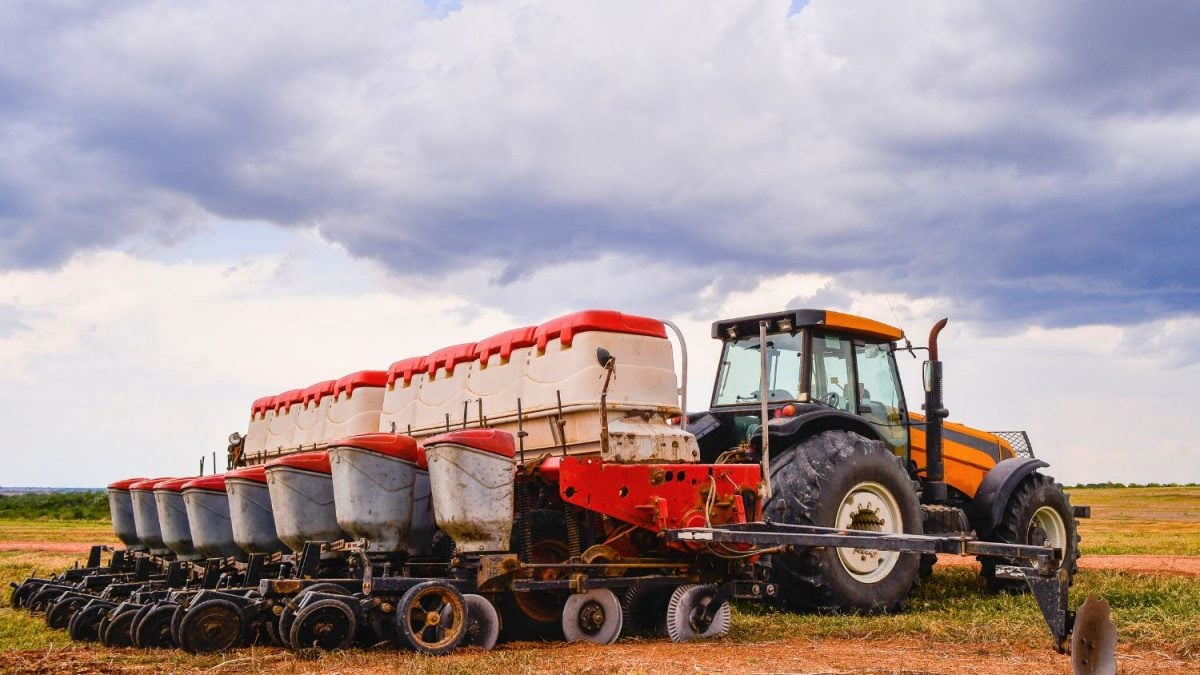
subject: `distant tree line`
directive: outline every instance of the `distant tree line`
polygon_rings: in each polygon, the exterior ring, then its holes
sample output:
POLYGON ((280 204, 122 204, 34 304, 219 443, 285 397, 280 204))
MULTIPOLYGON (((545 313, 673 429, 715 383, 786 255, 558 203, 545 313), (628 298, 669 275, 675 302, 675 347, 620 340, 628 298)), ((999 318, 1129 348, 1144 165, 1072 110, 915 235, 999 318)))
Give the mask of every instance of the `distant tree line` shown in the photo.
POLYGON ((15 495, 0 495, 0 519, 13 520, 107 520, 110 516, 106 492, 101 491, 75 491, 65 492, 30 493, 15 495))
POLYGON ((1145 483, 1131 483, 1111 482, 1099 483, 1084 483, 1066 487, 1069 489, 1112 488, 1165 488, 1188 487, 1200 487, 1200 483, 1159 483, 1155 482, 1145 483))

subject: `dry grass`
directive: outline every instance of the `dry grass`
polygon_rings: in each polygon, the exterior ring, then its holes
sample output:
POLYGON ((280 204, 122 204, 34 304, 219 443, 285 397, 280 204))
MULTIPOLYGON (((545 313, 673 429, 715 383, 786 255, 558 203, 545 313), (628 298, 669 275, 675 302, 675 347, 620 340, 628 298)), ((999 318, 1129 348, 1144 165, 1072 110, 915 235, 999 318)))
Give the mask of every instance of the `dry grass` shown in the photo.
POLYGON ((1080 521, 1083 554, 1143 554, 1200 556, 1200 487, 1176 487, 1172 488, 1097 488, 1070 490, 1071 503, 1092 506, 1092 518, 1080 521))

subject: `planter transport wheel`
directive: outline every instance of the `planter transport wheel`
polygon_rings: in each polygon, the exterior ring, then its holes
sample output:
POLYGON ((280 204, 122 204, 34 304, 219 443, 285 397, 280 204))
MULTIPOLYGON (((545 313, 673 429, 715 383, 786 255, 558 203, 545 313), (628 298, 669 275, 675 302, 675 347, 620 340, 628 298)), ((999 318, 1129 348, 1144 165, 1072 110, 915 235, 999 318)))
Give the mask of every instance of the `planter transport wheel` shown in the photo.
POLYGON ((179 627, 179 644, 185 651, 194 654, 226 651, 237 644, 243 634, 244 620, 242 612, 237 605, 227 600, 219 599, 210 599, 189 607, 185 613, 179 627))
POLYGON ((169 648, 175 646, 171 631, 171 625, 177 611, 183 612, 181 606, 174 603, 163 603, 152 607, 136 624, 133 635, 134 639, 134 645, 140 648, 169 648))
POLYGON ((562 612, 562 625, 565 638, 570 642, 585 641, 600 644, 611 644, 620 637, 623 620, 621 603, 611 590, 602 588, 578 594, 573 594, 567 599, 562 612))
POLYGON ((357 629, 357 622, 353 609, 346 601, 330 598, 326 598, 308 604, 296 614, 290 630, 290 644, 297 649, 314 647, 321 650, 329 651, 343 649, 349 646, 353 640, 357 629))
POLYGON ((717 610, 710 623, 703 621, 702 616, 716 591, 717 586, 712 584, 700 585, 691 584, 678 587, 672 594, 667 608, 666 619, 668 633, 672 642, 683 642, 699 638, 721 637, 728 633, 731 622, 731 610, 728 602, 724 602, 717 610))
POLYGON ((398 636, 402 644, 420 653, 428 655, 442 655, 450 652, 462 642, 467 632, 467 606, 462 594, 449 583, 434 580, 417 584, 408 590, 398 602, 395 617, 398 636))

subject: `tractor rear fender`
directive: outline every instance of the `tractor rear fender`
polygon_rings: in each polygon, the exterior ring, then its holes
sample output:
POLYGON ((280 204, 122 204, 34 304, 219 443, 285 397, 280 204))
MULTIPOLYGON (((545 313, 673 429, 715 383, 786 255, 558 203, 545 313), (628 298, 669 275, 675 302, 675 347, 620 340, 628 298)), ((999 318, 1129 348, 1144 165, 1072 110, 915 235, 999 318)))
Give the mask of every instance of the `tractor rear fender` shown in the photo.
POLYGON ((978 536, 983 537, 990 533, 1000 521, 1010 496, 1022 480, 1039 468, 1048 467, 1048 463, 1042 460, 1033 458, 1009 458, 999 462, 986 474, 968 510, 970 521, 978 536))
MULTIPOLYGON (((770 445, 773 455, 786 449, 803 439, 824 431, 835 430, 850 431, 869 439, 884 441, 878 431, 861 417, 843 411, 822 409, 804 413, 794 417, 772 418, 767 424, 770 435, 770 445)), ((761 430, 755 432, 754 439, 759 438, 761 434, 761 430)))

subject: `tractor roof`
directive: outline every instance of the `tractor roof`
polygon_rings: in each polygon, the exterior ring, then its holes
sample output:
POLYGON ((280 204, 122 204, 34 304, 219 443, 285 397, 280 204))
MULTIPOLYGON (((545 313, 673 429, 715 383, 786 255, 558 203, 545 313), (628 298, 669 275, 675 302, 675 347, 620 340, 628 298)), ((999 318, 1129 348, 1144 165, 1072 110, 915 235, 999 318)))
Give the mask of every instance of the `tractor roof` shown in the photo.
POLYGON ((756 335, 760 321, 768 321, 768 331, 794 330, 806 327, 820 326, 856 334, 871 338, 893 341, 901 338, 904 334, 899 328, 866 318, 830 310, 812 309, 796 309, 773 313, 715 321, 712 325, 712 337, 718 339, 756 335))

